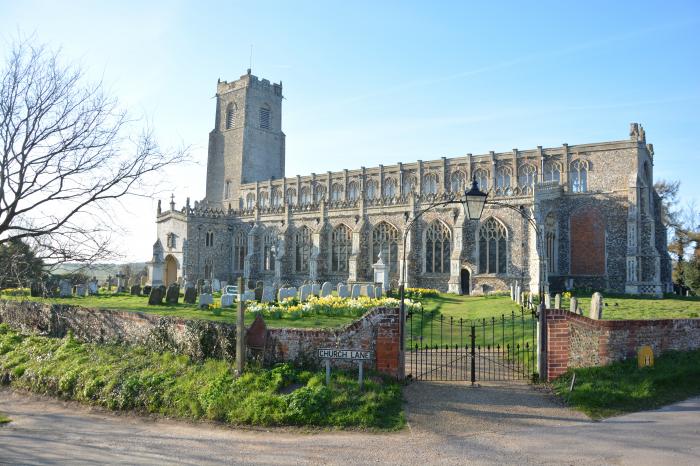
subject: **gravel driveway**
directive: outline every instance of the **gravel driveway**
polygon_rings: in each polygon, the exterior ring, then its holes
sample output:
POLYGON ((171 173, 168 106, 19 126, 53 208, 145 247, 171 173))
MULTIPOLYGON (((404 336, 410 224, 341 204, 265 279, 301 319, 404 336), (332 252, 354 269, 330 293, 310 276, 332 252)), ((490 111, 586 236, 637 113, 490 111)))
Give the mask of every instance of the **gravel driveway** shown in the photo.
POLYGON ((409 427, 402 432, 378 434, 355 432, 302 432, 295 430, 232 429, 210 424, 196 424, 128 415, 115 415, 101 410, 7 390, 0 391, 0 410, 13 419, 13 423, 0 428, 0 462, 11 464, 178 463, 187 464, 241 463, 248 464, 463 464, 467 462, 479 464, 700 464, 700 397, 661 410, 624 416, 597 423, 588 421, 586 417, 561 406, 548 394, 523 384, 485 386, 469 389, 468 384, 419 382, 408 385, 406 393, 409 427))

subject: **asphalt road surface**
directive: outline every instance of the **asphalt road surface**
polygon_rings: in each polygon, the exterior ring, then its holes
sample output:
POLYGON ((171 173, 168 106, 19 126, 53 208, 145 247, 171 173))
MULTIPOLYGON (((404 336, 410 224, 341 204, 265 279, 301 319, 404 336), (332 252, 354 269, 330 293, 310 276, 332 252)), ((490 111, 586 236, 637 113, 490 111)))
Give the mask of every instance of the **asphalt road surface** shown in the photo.
POLYGON ((657 410, 618 417, 601 422, 591 422, 584 416, 559 405, 551 395, 523 384, 493 385, 470 389, 467 384, 419 382, 410 384, 406 390, 407 429, 396 433, 337 432, 331 431, 308 432, 286 429, 234 429, 207 423, 198 424, 130 415, 118 415, 72 403, 6 390, 0 391, 0 410, 14 421, 0 428, 0 463, 5 464, 314 464, 603 464, 651 464, 700 465, 700 397, 657 410))

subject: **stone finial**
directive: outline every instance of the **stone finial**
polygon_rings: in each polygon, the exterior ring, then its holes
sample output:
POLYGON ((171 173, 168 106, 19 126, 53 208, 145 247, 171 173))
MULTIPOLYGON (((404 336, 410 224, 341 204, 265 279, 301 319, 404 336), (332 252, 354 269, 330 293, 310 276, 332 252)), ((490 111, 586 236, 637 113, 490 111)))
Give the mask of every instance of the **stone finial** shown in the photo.
POLYGON ((594 292, 591 299, 590 312, 589 316, 591 319, 598 320, 602 319, 603 305, 603 297, 600 292, 594 292))
POLYGON ((161 204, 161 200, 159 199, 157 203, 157 213, 159 216, 162 212, 161 204))
POLYGON ((171 194, 170 209, 170 211, 174 211, 175 209, 175 207, 174 194, 171 194))

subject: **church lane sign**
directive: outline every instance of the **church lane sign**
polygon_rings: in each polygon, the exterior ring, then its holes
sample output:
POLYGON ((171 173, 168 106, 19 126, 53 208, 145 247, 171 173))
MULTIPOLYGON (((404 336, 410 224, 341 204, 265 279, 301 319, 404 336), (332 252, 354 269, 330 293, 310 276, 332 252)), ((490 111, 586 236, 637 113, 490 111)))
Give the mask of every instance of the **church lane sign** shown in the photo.
POLYGON ((371 351, 356 350, 348 349, 332 349, 318 348, 318 357, 321 359, 334 359, 357 360, 372 360, 373 356, 371 351))

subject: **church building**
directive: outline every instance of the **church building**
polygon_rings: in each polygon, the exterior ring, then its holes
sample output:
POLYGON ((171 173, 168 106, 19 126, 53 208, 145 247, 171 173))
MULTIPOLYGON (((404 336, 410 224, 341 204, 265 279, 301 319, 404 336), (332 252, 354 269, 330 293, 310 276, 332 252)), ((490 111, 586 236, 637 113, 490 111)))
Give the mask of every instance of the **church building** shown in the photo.
POLYGON ((217 83, 215 122, 209 140, 205 199, 177 208, 172 200, 167 210, 159 205, 156 219, 158 240, 154 248, 165 261, 164 284, 203 279, 233 281, 239 276, 277 286, 297 286, 305 282, 370 282, 380 253, 394 287, 400 283, 405 269, 407 285, 463 294, 478 294, 507 289, 517 282, 524 290, 589 288, 594 290, 658 295, 672 289, 666 230, 660 219, 659 198, 653 187, 654 150, 640 124, 631 123, 628 136, 623 140, 480 154, 350 169, 285 177, 285 135, 282 130, 282 85, 256 78, 249 70, 238 81, 217 83), (423 209, 435 202, 461 196, 474 179, 489 198, 479 221, 469 220, 459 204, 433 208, 412 222, 423 209))

